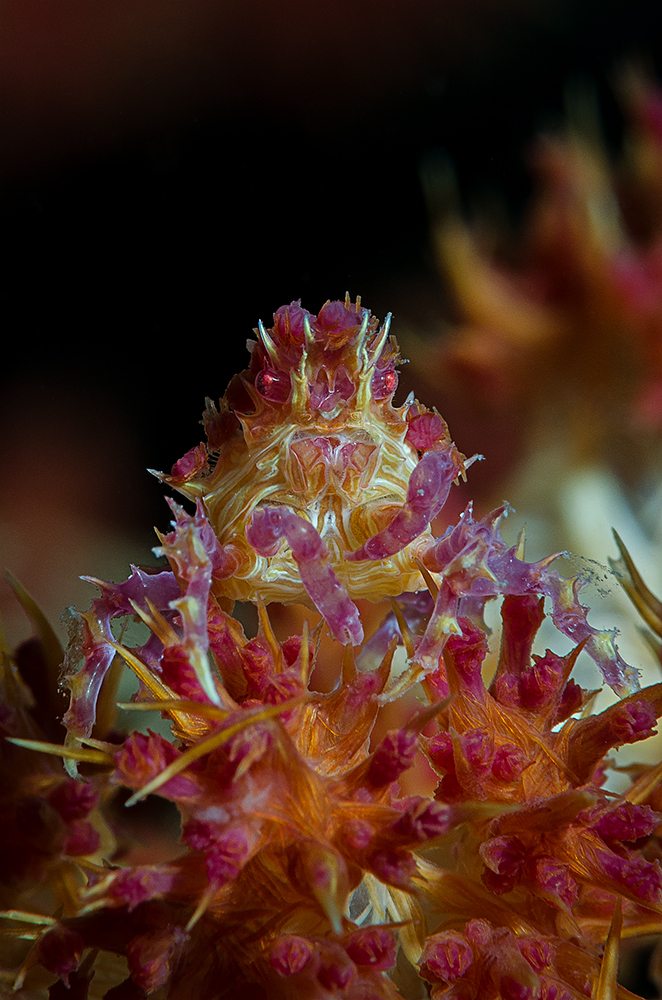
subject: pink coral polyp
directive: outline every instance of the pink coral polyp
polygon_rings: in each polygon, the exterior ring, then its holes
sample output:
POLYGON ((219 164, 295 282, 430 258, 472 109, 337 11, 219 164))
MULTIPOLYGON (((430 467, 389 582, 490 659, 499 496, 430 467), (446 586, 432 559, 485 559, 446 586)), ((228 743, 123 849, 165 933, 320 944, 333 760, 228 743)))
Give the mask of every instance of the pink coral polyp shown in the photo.
POLYGON ((445 931, 430 937, 427 941, 421 956, 421 973, 431 981, 441 981, 450 983, 465 975, 473 963, 473 951, 469 943, 463 935, 452 931, 445 931))
POLYGON ((306 939, 294 934, 278 939, 272 948, 269 957, 270 962, 275 971, 282 977, 288 977, 300 973, 307 966, 313 952, 313 947, 306 939))

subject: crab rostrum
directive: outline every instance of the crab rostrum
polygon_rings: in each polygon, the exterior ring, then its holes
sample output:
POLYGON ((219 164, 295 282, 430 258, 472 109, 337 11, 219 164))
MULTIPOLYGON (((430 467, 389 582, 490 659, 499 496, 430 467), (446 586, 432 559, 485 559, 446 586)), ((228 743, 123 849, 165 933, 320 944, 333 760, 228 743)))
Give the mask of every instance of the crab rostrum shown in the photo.
POLYGON ((223 599, 306 604, 320 611, 335 639, 345 644, 360 645, 364 635, 355 599, 378 600, 432 587, 435 606, 403 683, 410 684, 436 668, 447 636, 459 631, 458 615, 479 614, 485 602, 496 595, 542 593, 551 599, 554 624, 576 643, 581 642, 600 667, 608 683, 621 692, 636 686, 636 673, 620 658, 611 634, 588 625, 585 608, 577 601, 582 580, 565 580, 549 567, 555 556, 538 563, 525 563, 520 547, 508 548, 498 529, 503 508, 481 521, 474 521, 470 508, 442 538, 434 538, 430 524, 443 508, 451 487, 471 464, 456 448, 441 416, 410 397, 398 408, 391 403, 397 384, 398 348, 389 333, 390 315, 381 327, 369 310, 347 299, 325 304, 316 317, 295 302, 278 310, 269 331, 260 322, 255 341, 249 341, 250 368, 232 380, 219 409, 208 399, 203 421, 208 441, 191 449, 162 480, 198 504, 198 517, 206 517, 218 543, 213 574, 215 595, 223 599))

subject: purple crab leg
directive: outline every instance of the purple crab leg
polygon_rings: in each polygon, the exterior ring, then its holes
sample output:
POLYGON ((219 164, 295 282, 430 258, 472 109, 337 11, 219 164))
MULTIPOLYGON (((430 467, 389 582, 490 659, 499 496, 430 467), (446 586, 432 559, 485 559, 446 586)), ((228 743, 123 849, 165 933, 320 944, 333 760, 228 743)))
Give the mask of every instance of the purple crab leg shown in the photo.
MULTIPOLYGON (((424 565, 434 573, 443 574, 444 582, 460 600, 470 600, 477 612, 490 598, 500 595, 545 595, 552 602, 552 620, 560 632, 576 643, 585 642, 584 648, 599 668, 606 682, 622 697, 639 688, 638 672, 623 660, 615 644, 615 632, 596 629, 587 621, 588 609, 579 602, 579 594, 586 581, 581 578, 565 579, 549 566, 560 553, 534 563, 528 563, 518 556, 516 547, 509 547, 501 536, 499 522, 508 509, 502 507, 476 523, 469 506, 457 525, 436 541, 423 557, 424 565)), ((432 636, 433 616, 427 630, 432 636)), ((425 648, 425 637, 420 648, 425 648)))
POLYGON ((338 579, 331 565, 331 556, 319 533, 310 523, 289 510, 279 507, 265 507, 255 511, 246 530, 246 538, 258 554, 265 556, 274 556, 278 550, 281 538, 285 538, 291 549, 300 574, 302 583, 317 610, 321 613, 328 625, 334 638, 343 644, 359 645, 364 635, 357 608, 338 579))
POLYGON ((406 500, 391 522, 380 532, 370 538, 356 551, 344 553, 347 561, 376 560, 385 559, 403 549, 420 535, 444 506, 452 484, 459 474, 460 470, 450 454, 437 451, 426 452, 413 471, 409 480, 406 500))

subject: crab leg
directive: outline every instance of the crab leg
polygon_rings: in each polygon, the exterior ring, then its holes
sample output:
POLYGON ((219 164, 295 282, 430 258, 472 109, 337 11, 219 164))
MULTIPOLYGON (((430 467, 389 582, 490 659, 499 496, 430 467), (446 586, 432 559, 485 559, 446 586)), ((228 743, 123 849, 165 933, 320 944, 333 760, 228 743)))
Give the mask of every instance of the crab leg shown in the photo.
POLYGON ((303 585, 314 605, 326 621, 334 638, 343 644, 359 645, 364 638, 357 608, 338 579, 331 565, 331 556, 319 533, 310 523, 289 510, 279 507, 266 507, 254 511, 251 521, 246 530, 246 538, 258 554, 265 556, 275 556, 280 546, 280 539, 285 538, 292 551, 292 555, 298 567, 303 585))
POLYGON ((475 613, 480 612, 490 598, 500 595, 517 595, 536 594, 548 597, 552 605, 552 619, 558 630, 576 643, 584 642, 584 648, 599 668, 606 682, 622 697, 639 688, 638 672, 623 660, 614 641, 616 632, 596 629, 587 621, 588 609, 580 603, 579 594, 586 581, 580 577, 564 579, 550 565, 561 553, 553 555, 534 563, 527 563, 516 547, 508 547, 501 534, 499 524, 508 507, 501 507, 480 521, 474 521, 470 506, 457 525, 436 541, 423 556, 422 562, 430 571, 443 575, 444 583, 466 605, 471 602, 475 613))
POLYGON ((344 553, 347 561, 376 560, 385 559, 403 549, 420 535, 444 506, 452 484, 460 470, 450 454, 437 451, 429 451, 424 455, 413 471, 409 480, 406 500, 391 522, 380 532, 370 538, 356 551, 344 553))

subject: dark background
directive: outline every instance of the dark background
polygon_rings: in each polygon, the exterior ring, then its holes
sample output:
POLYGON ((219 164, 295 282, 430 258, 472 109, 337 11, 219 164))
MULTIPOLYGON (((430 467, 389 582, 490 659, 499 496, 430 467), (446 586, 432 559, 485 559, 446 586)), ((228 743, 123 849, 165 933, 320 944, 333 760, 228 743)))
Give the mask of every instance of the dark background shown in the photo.
MULTIPOLYGON (((621 120, 611 81, 624 59, 641 59, 655 74, 660 66, 659 4, 642 0, 472 0, 338 0, 319 4, 191 0, 53 4, 29 0, 7 6, 0 44, 0 227, 5 249, 0 277, 3 329, 0 411, 0 561, 11 566, 49 611, 72 599, 66 582, 80 572, 111 573, 101 549, 112 547, 119 561, 141 559, 151 543, 150 524, 168 522, 159 486, 143 469, 166 469, 200 437, 199 418, 206 394, 218 398, 246 357, 243 344, 260 317, 268 324, 276 308, 296 297, 315 313, 326 299, 358 294, 378 316, 403 317, 433 329, 448 308, 428 243, 429 217, 420 181, 421 165, 446 155, 454 166, 461 198, 468 211, 476 199, 496 196, 516 222, 530 190, 526 151, 539 132, 562 121, 567 87, 588 82, 596 88, 608 143, 619 148, 621 120)), ((6 594, 0 615, 11 615, 6 594)))

